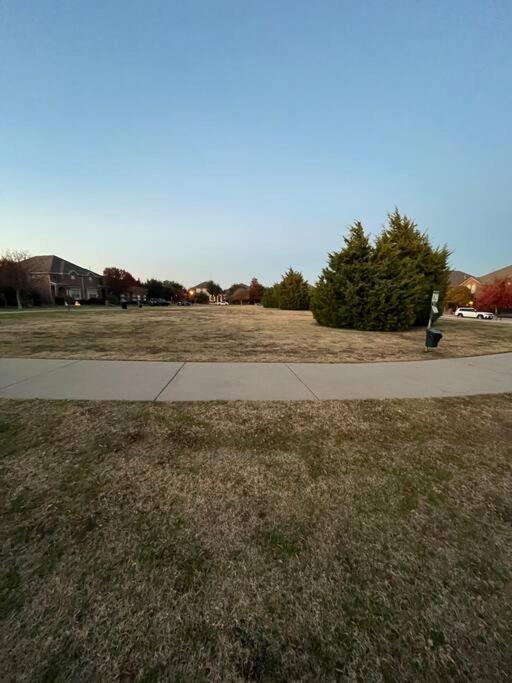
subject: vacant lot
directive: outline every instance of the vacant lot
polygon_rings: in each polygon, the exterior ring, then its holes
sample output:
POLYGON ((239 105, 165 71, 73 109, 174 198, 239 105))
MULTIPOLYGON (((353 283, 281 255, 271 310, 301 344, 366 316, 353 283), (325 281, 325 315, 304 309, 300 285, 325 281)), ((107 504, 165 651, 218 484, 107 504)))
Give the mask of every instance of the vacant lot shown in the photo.
POLYGON ((0 452, 0 669, 3 680, 188 680, 506 680, 512 669, 512 460, 512 396, 463 399, 316 404, 139 404, 1 401, 0 452))
POLYGON ((425 329, 418 329, 402 333, 361 332, 318 327, 310 312, 291 312, 251 307, 231 307, 197 306, 190 309, 171 308, 158 310, 146 309, 55 312, 36 312, 0 315, 0 356, 29 356, 45 358, 131 359, 137 360, 202 361, 349 362, 415 359, 474 355, 512 350, 512 325, 470 321, 440 321, 438 325, 446 335, 439 349, 428 355, 423 352, 425 329))

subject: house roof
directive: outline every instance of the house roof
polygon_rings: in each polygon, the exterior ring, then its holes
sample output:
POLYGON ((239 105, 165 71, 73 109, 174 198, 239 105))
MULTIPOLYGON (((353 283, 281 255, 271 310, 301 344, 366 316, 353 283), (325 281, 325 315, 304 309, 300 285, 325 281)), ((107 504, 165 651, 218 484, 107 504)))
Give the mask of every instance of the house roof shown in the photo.
POLYGON ((207 289, 207 285, 208 285, 212 282, 210 279, 209 281, 205 281, 196 285, 190 289, 207 289))
POLYGON ((451 287, 455 287, 461 284, 469 278, 473 278, 478 282, 482 284, 489 284, 495 282, 496 280, 512 278, 512 265, 509 265, 495 271, 493 271, 482 276, 476 276, 457 270, 451 270, 449 273, 449 284, 451 287))
POLYGON ((46 273, 66 275, 73 271, 82 276, 93 275, 97 277, 101 277, 100 275, 91 270, 84 268, 55 255, 42 255, 28 258, 24 262, 30 273, 46 273))
POLYGON ((449 273, 449 286, 456 287, 470 277, 475 277, 460 270, 451 270, 449 273))
POLYGON ((489 284, 501 279, 512 278, 512 265, 510 265, 489 273, 478 278, 479 281, 483 284, 489 284))

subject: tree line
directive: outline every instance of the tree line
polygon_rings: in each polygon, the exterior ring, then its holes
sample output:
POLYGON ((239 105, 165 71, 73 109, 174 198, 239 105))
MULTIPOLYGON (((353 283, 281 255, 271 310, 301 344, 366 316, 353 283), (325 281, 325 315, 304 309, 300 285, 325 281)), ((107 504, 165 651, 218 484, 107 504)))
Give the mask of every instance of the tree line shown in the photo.
POLYGON ((103 274, 103 283, 106 290, 107 299, 112 303, 118 303, 122 296, 141 297, 145 296, 149 299, 164 299, 168 301, 178 301, 187 298, 187 291, 182 284, 171 280, 159 280, 155 278, 150 278, 143 282, 138 279, 134 278, 132 274, 125 270, 117 267, 112 266, 104 269, 103 274))
MULTIPOLYGON (((114 266, 103 269, 103 284, 105 292, 105 298, 112 303, 119 303, 122 297, 134 297, 161 298, 170 301, 176 301, 187 298, 188 293, 182 284, 171 280, 159 280, 151 278, 143 282, 124 269, 114 266)), ((23 301, 27 299, 37 302, 38 293, 34 289, 27 269, 24 262, 29 258, 29 254, 24 251, 6 250, 0 258, 0 299, 5 306, 13 302, 20 310, 23 306, 23 301)), ((96 303, 102 301, 98 299, 93 299, 96 303)))
MULTIPOLYGON (((433 247, 426 232, 421 231, 413 220, 396 209, 387 218, 386 224, 372 240, 359 220, 351 225, 339 251, 329 253, 327 262, 314 286, 310 285, 300 272, 290 267, 278 282, 266 288, 254 277, 250 284, 234 283, 226 290, 213 280, 204 284, 210 295, 222 294, 233 303, 262 303, 264 307, 286 310, 311 310, 319 325, 367 330, 404 330, 416 325, 425 325, 429 320, 431 295, 435 289, 439 292, 438 310, 442 311, 446 303, 456 301, 456 305, 468 305, 474 296, 465 288, 448 289, 448 260, 450 253, 446 246, 433 247)), ((114 301, 127 294, 178 301, 189 297, 189 292, 179 282, 152 278, 142 282, 127 271, 116 267, 104 269, 103 280, 108 297, 114 301)), ((23 252, 11 252, 0 259, 0 288, 8 283, 16 292, 16 298, 19 306, 28 277, 19 264, 27 255, 23 252)), ((473 304, 495 309, 512 309, 512 283, 510 279, 480 287, 473 304)), ((208 303, 209 295, 200 291, 191 297, 198 303, 208 303)))

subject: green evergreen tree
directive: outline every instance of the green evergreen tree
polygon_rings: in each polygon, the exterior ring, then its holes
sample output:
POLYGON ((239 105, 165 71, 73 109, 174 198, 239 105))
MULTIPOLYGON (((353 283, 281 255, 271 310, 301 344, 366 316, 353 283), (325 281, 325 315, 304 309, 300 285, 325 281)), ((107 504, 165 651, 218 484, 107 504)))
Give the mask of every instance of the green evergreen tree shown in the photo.
POLYGON ((350 228, 349 235, 344 238, 344 247, 338 252, 329 253, 328 265, 324 268, 312 295, 312 310, 315 318, 319 324, 334 327, 345 327, 359 329, 367 329, 368 303, 369 294, 373 285, 373 274, 372 265, 373 249, 365 232, 362 223, 357 221, 350 228))
POLYGON ((288 271, 284 274, 282 279, 278 286, 278 291, 277 295, 280 309, 289 310, 308 310, 310 302, 309 297, 309 285, 300 272, 294 270, 290 267, 288 271))
POLYGON ((397 245, 381 236, 377 240, 374 250, 372 261, 372 285, 368 292, 366 323, 365 329, 383 330, 387 331, 408 329, 415 323, 415 308, 422 291, 422 276, 418 271, 414 260, 401 254, 397 245))
POLYGON ((401 215, 396 208, 388 217, 387 226, 379 239, 382 242, 389 241, 395 244, 400 258, 410 259, 421 277, 421 282, 414 308, 415 313, 413 325, 427 325, 429 317, 431 296, 434 290, 438 290, 440 294, 438 305, 439 312, 443 310, 446 295, 448 287, 448 260, 450 253, 447 247, 433 248, 427 234, 420 231, 414 221, 405 215, 401 215))
POLYGON ((422 325, 428 322, 432 292, 439 289, 440 295, 438 307, 442 311, 448 283, 448 262, 449 252, 447 247, 434 249, 425 233, 421 233, 414 222, 396 210, 388 216, 388 223, 372 248, 361 223, 357 222, 352 226, 341 251, 330 254, 328 264, 323 270, 312 296, 312 308, 314 316, 319 324, 330 326, 373 330, 403 330, 415 325, 422 325))
POLYGON ((261 301, 262 305, 267 308, 279 308, 279 284, 274 282, 274 285, 265 289, 261 301))

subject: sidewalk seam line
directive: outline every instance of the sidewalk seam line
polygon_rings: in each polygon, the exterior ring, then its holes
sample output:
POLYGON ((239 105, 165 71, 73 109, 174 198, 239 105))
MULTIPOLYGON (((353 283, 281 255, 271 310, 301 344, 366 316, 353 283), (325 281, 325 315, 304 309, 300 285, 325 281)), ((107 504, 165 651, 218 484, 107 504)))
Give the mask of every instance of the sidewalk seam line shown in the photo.
POLYGON ((285 365, 290 371, 307 390, 314 396, 315 400, 316 400, 320 401, 321 399, 317 395, 295 372, 290 366, 287 362, 285 365))
POLYGON ((7 385, 0 386, 0 392, 11 387, 31 380, 44 375, 50 374, 58 370, 63 369, 75 364, 82 362, 82 359, 77 359, 70 362, 55 368, 40 372, 36 374, 18 381, 13 382, 7 385))
POLYGON ((160 396, 175 378, 185 365, 187 363, 183 361, 181 365, 171 377, 152 401, 156 402, 160 396))

